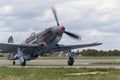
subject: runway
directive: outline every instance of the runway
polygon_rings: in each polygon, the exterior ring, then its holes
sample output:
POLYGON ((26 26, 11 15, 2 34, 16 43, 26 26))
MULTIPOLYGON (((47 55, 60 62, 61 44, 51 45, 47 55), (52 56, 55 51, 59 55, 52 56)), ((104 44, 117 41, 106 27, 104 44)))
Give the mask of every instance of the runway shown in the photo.
POLYGON ((92 63, 103 62, 120 62, 120 59, 112 59, 108 60, 75 60, 75 62, 73 66, 68 66, 67 64, 67 60, 35 60, 27 61, 27 62, 26 66, 20 66, 19 61, 16 61, 16 65, 12 65, 12 61, 6 60, 0 60, 0 66, 10 67, 15 68, 21 68, 22 67, 29 68, 33 67, 31 68, 56 68, 60 67, 71 68, 80 68, 84 67, 91 68, 119 68, 120 70, 120 64, 115 65, 111 64, 113 65, 106 65, 108 64, 104 65, 98 64, 94 64, 92 63))

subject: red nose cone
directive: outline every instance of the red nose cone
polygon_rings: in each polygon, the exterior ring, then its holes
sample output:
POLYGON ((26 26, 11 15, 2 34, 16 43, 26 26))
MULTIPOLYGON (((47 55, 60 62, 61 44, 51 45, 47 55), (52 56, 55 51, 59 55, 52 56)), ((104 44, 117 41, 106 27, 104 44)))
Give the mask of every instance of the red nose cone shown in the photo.
POLYGON ((59 28, 63 31, 65 31, 65 27, 63 26, 62 26, 59 28))

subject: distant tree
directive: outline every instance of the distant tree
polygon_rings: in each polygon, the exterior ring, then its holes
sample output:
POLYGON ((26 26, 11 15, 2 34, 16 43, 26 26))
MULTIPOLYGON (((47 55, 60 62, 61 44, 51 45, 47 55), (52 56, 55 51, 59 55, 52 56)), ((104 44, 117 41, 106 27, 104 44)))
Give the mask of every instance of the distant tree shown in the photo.
POLYGON ((86 49, 83 50, 79 53, 83 56, 120 56, 120 50, 112 50, 106 51, 100 50, 90 49, 84 50, 86 49))

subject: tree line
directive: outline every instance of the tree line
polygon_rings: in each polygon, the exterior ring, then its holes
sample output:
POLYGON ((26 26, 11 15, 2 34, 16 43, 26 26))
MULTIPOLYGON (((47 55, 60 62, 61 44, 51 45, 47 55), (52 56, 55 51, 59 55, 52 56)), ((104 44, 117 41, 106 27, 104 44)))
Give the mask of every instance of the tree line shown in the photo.
POLYGON ((106 51, 102 50, 88 49, 87 50, 83 50, 80 52, 74 52, 74 55, 78 56, 76 55, 87 56, 96 56, 94 57, 101 56, 120 56, 120 50, 110 50, 106 51))

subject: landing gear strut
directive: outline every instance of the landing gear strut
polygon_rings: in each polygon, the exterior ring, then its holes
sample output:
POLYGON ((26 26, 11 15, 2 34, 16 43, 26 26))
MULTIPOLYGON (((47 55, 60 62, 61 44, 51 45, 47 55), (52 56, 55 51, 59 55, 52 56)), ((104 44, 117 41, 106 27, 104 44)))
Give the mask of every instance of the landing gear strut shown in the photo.
POLYGON ((26 64, 26 60, 23 56, 23 54, 20 48, 18 47, 17 51, 19 60, 21 66, 25 66, 26 64))
POLYGON ((74 64, 74 58, 72 53, 70 49, 68 49, 68 65, 71 66, 74 64))

